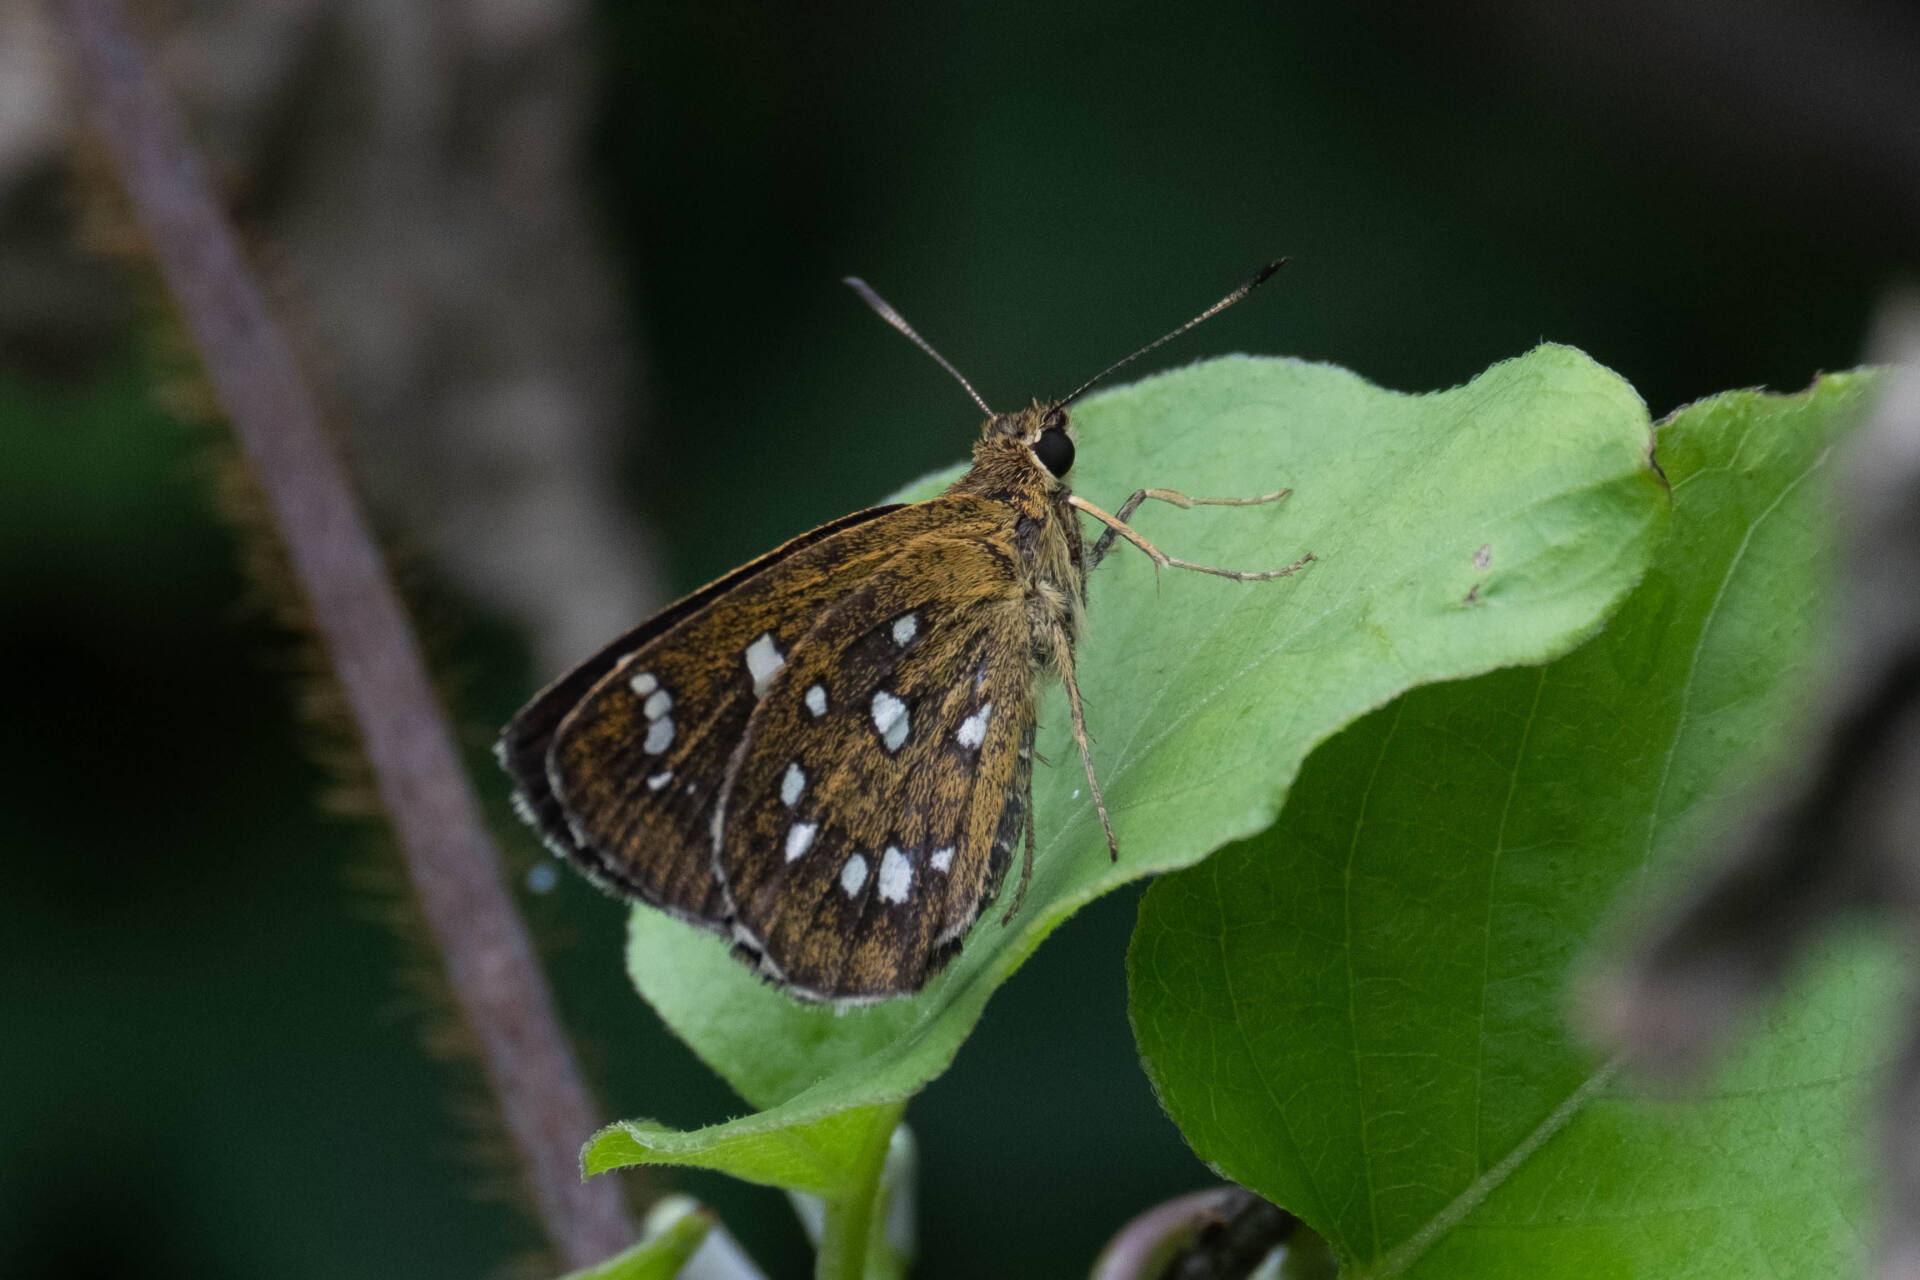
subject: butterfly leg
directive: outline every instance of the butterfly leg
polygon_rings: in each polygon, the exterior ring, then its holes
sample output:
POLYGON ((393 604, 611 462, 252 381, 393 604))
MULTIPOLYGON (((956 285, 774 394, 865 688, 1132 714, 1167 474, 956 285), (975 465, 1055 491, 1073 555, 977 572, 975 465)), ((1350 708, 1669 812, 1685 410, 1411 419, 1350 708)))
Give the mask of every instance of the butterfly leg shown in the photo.
MULTIPOLYGON (((1253 506, 1275 501, 1292 495, 1291 487, 1250 498, 1194 497, 1171 489, 1143 488, 1135 491, 1122 505, 1113 518, 1124 526, 1136 510, 1149 498, 1164 501, 1183 509, 1204 505, 1237 506, 1253 506)), ((1109 524, 1087 558, 1089 572, 1103 559, 1119 531, 1109 524)))
MULTIPOLYGON (((1126 524, 1135 511, 1149 498, 1164 501, 1183 509, 1204 505, 1239 506, 1260 505, 1290 496, 1293 490, 1286 488, 1256 497, 1242 498, 1194 497, 1174 490, 1154 488, 1143 488, 1135 491, 1122 505, 1113 517, 1121 524, 1126 524)), ((1112 545, 1118 531, 1109 525, 1104 531, 1088 555, 1086 569, 1090 572, 1098 565, 1112 545)))
POLYGON ((1092 761, 1080 694, 1074 674, 1072 645, 1064 630, 1055 629, 1053 636, 1054 657, 1069 695, 1073 736, 1082 756, 1092 797, 1102 824, 1112 859, 1118 860, 1117 844, 1092 761))
MULTIPOLYGON (((1127 540, 1147 554, 1157 566, 1191 570, 1243 581, 1263 581, 1289 576, 1315 559, 1311 552, 1289 565, 1272 571, 1236 571, 1187 561, 1166 555, 1119 517, 1108 513, 1076 494, 1068 497, 1068 503, 1107 526, 1106 531, 1095 545, 1088 566, 1089 573, 1116 535, 1127 540)), ((1250 505, 1273 500, 1291 491, 1285 490, 1254 499, 1196 499, 1168 490, 1142 490, 1122 509, 1129 514, 1147 496, 1182 500, 1175 505, 1250 505)))
POLYGON ((1024 807, 1024 848, 1021 875, 1015 894, 1001 921, 1003 927, 1014 918, 1023 902, 1030 884, 1035 862, 1036 842, 1031 778, 1030 774, 1025 788, 1024 807))

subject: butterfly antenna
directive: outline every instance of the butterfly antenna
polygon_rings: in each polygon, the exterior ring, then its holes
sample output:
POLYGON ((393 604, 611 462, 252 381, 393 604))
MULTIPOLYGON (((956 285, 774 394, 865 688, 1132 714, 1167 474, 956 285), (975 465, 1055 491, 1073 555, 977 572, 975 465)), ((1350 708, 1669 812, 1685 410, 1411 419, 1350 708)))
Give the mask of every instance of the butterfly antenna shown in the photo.
POLYGON ((1252 278, 1187 322, 1109 366, 1084 383, 1060 402, 1062 406, 1070 404, 1089 389, 1120 368, 1186 332, 1240 301, 1279 270, 1288 259, 1283 258, 1268 263, 1252 278))
POLYGON ((855 291, 877 315, 908 338, 953 376, 982 411, 990 417, 995 416, 991 409, 964 376, 943 356, 915 331, 899 313, 860 278, 849 276, 842 281, 855 291))

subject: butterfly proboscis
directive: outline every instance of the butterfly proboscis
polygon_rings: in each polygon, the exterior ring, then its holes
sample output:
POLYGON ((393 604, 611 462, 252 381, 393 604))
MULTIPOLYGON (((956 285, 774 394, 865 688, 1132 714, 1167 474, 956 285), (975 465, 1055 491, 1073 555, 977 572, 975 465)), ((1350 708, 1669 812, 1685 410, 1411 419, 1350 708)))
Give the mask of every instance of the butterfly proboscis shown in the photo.
POLYGON ((1211 307, 1059 398, 996 414, 969 382, 862 280, 846 280, 876 313, 941 363, 986 415, 969 471, 937 498, 859 511, 802 535, 670 606, 545 688, 506 726, 497 747, 519 811, 551 848, 600 886, 725 935, 762 975, 803 999, 859 1004, 914 994, 956 954, 985 904, 997 897, 1018 841, 1023 847, 1020 880, 1002 922, 1017 914, 1032 877, 1035 852, 1031 773, 1039 692, 1056 676, 1067 690, 1072 729, 1111 856, 1119 849, 1094 767, 1074 663, 1089 573, 1121 538, 1165 568, 1188 569, 1249 582, 1287 577, 1312 561, 1311 553, 1279 569, 1245 573, 1169 557, 1127 522, 1142 503, 1249 506, 1285 498, 1288 488, 1249 498, 1195 498, 1171 489, 1139 488, 1111 515, 1070 490, 1077 444, 1067 407, 1108 375, 1243 298, 1282 265, 1276 261, 1211 307), (1078 514, 1105 526, 1090 549, 1083 544, 1078 514))

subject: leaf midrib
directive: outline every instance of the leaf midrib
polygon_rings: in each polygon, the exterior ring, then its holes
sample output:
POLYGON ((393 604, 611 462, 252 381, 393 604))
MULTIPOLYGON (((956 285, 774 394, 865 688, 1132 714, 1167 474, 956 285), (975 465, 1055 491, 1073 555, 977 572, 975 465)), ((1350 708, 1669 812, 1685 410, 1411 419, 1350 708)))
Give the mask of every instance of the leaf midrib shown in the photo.
POLYGON ((1468 1184, 1458 1195, 1404 1241, 1372 1265, 1356 1264, 1351 1274, 1356 1280, 1401 1276, 1443 1236, 1467 1216, 1535 1152, 1576 1117, 1611 1081, 1619 1068, 1619 1059, 1609 1059, 1598 1068, 1499 1162, 1468 1184))

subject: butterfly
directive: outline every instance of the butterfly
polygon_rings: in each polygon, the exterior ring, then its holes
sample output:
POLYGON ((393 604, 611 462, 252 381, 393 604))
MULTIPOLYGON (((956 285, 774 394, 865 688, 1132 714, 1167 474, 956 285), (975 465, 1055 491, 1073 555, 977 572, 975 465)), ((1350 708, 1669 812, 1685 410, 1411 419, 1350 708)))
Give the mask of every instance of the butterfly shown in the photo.
POLYGON ((1139 489, 1112 515, 1075 494, 1069 484, 1078 444, 1067 407, 1108 374, 1237 302, 1279 269, 1277 261, 1198 316, 1098 374, 1068 396, 996 414, 958 371, 861 280, 846 280, 880 316, 945 367, 986 415, 968 472, 937 498, 858 511, 799 536, 666 608, 542 690, 504 729, 495 752, 515 784, 515 808, 552 849, 602 888, 729 937, 738 955, 797 998, 847 1005, 913 995, 957 953, 984 906, 996 898, 1024 833, 1021 879, 1002 923, 1017 913, 1033 871, 1032 766, 1039 694, 1053 677, 1066 685, 1073 733, 1112 857, 1119 852, 1092 760, 1074 662, 1089 573, 1121 537, 1165 568, 1191 569, 1246 581, 1287 577, 1314 557, 1266 572, 1235 572, 1168 557, 1126 522, 1141 503, 1248 505, 1282 499, 1289 489, 1245 499, 1195 499, 1169 489, 1139 489), (1091 549, 1082 542, 1080 515, 1105 526, 1091 549))

